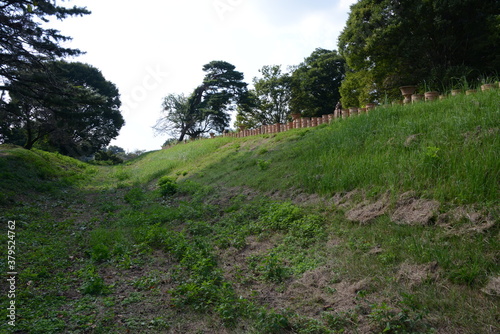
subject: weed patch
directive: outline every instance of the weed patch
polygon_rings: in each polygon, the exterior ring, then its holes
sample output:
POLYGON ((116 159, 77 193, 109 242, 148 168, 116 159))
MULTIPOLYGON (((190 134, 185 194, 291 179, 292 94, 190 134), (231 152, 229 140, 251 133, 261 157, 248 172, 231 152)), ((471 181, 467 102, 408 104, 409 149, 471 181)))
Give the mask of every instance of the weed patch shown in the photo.
POLYGON ((173 195, 177 192, 178 188, 178 186, 175 181, 175 180, 167 176, 163 176, 165 177, 160 178, 158 182, 159 189, 162 196, 169 196, 173 195))

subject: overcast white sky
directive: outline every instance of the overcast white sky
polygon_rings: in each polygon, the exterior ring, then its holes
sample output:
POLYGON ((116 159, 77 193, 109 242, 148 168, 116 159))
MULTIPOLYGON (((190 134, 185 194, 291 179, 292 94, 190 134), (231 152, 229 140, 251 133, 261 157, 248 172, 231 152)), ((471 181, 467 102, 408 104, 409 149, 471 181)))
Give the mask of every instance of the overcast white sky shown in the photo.
POLYGON ((337 39, 346 22, 350 7, 356 0, 174 0, 159 1, 149 0, 135 1, 113 0, 73 0, 65 4, 86 7, 93 13, 80 18, 69 18, 56 25, 62 33, 73 38, 69 46, 85 51, 85 55, 70 60, 88 63, 100 69, 107 80, 113 82, 119 89, 123 105, 122 112, 126 122, 119 135, 111 144, 120 146, 129 151, 159 149, 168 136, 155 136, 151 128, 160 116, 162 100, 168 94, 191 93, 203 80, 202 66, 213 60, 223 60, 235 65, 237 70, 244 73, 246 82, 250 84, 263 65, 297 65, 319 47, 331 50, 337 49, 337 39))

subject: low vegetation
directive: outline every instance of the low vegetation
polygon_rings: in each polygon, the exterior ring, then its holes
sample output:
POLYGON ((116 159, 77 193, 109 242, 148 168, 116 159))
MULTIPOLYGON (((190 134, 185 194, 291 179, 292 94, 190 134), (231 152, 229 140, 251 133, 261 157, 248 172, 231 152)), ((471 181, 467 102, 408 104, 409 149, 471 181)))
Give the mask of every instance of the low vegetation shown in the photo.
MULTIPOLYGON (((498 333, 499 266, 498 260, 500 153, 500 100, 498 90, 408 106, 383 107, 365 115, 314 128, 293 130, 271 136, 267 135, 244 138, 214 138, 176 145, 162 151, 150 152, 118 166, 93 166, 55 154, 0 145, 0 198, 2 227, 9 221, 16 221, 16 331, 34 333, 487 333, 498 333)), ((2 285, 0 318, 7 319, 7 287, 2 285)), ((0 261, 1 272, 8 273, 5 250, 0 261)), ((1 332, 13 331, 6 320, 0 324, 1 332)), ((6 246, 8 238, 5 227, 0 236, 1 243, 6 246)))

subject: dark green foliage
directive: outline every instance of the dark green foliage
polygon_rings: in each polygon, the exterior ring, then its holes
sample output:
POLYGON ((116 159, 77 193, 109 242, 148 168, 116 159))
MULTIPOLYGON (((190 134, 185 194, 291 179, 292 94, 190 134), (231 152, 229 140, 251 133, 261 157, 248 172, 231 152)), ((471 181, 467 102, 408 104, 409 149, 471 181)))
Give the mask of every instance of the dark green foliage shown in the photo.
MULTIPOLYGON (((68 17, 91 14, 86 8, 76 6, 69 8, 58 5, 54 1, 43 0, 34 2, 26 1, 10 1, 0 6, 0 53, 1 65, 0 74, 2 95, 0 101, 0 143, 6 142, 18 144, 30 148, 38 141, 42 141, 46 135, 51 134, 62 126, 73 126, 69 117, 55 118, 52 112, 55 105, 68 107, 66 103, 74 98, 82 98, 83 87, 71 86, 75 83, 68 83, 68 77, 61 75, 60 69, 53 65, 53 61, 69 56, 75 56, 81 54, 80 50, 63 47, 60 43, 71 39, 61 34, 58 30, 43 28, 43 23, 55 18, 63 20, 68 17), (50 99, 47 94, 51 95, 50 99)), ((61 132, 51 145, 58 144, 68 144, 68 138, 62 143, 61 132)), ((88 127, 87 136, 92 129, 91 121, 84 120, 88 127)), ((67 149, 63 149, 55 145, 60 152, 68 153, 67 149)), ((90 143, 78 143, 82 148, 90 143)))
POLYGON ((17 74, 23 81, 10 83, 8 87, 11 100, 3 109, 5 117, 4 122, 0 124, 0 131, 3 135, 3 142, 19 141, 22 137, 24 148, 31 149, 38 141, 43 148, 57 151, 63 154, 75 157, 89 156, 109 144, 111 140, 117 136, 119 131, 124 124, 124 120, 119 110, 121 104, 118 90, 114 84, 106 80, 98 69, 86 64, 78 63, 68 63, 60 61, 46 64, 46 68, 51 70, 51 76, 42 71, 22 73, 17 74), (56 79, 66 84, 54 88, 51 84, 56 79), (23 84, 26 80, 30 85, 23 84))
POLYGON ((272 334, 278 334, 292 329, 292 326, 287 316, 281 313, 274 311, 269 312, 265 310, 261 310, 258 314, 257 319, 257 327, 261 333, 272 334))
POLYGON ((421 310, 411 301, 412 295, 406 295, 401 303, 399 301, 400 311, 389 306, 385 303, 371 305, 371 311, 367 316, 378 328, 381 333, 408 334, 417 333, 435 333, 435 330, 422 320, 426 312, 421 310))
POLYGON ((478 81, 480 75, 494 76, 500 67, 499 49, 500 37, 498 22, 500 3, 495 0, 490 0, 478 2, 474 0, 454 1, 421 1, 405 0, 401 1, 385 0, 381 1, 369 0, 361 0, 352 6, 347 24, 339 38, 339 49, 351 71, 347 72, 345 85, 358 81, 353 87, 344 88, 342 94, 343 104, 348 107, 365 104, 367 98, 382 101, 386 93, 390 99, 401 97, 398 86, 409 85, 426 85, 429 90, 440 90, 444 87, 450 88, 457 78, 465 77, 470 81, 478 81), (358 99, 357 103, 352 102, 353 97, 358 99))
POLYGON ((290 112, 291 82, 291 78, 289 73, 283 73, 279 64, 272 66, 265 66, 258 71, 262 74, 262 78, 253 78, 254 90, 251 91, 255 99, 255 105, 248 108, 240 108, 236 126, 244 125, 249 128, 270 124, 285 123, 290 112))
POLYGON ((277 254, 273 253, 266 254, 267 255, 250 259, 249 267, 259 274, 265 280, 271 282, 280 283, 289 278, 291 273, 289 268, 285 265, 283 261, 277 254))
POLYGON ((158 182, 158 187, 159 185, 161 195, 164 196, 170 196, 176 193, 178 188, 178 186, 175 180, 167 176, 163 176, 165 177, 160 178, 158 182))
POLYGON ((96 261, 97 262, 102 262, 108 260, 110 257, 110 252, 109 247, 101 243, 94 245, 92 248, 91 256, 92 260, 96 261))
POLYGON ((260 170, 265 170, 269 169, 269 168, 272 162, 260 159, 256 162, 260 170))
POLYGON ((298 219, 302 218, 303 214, 301 210, 296 206, 290 203, 272 203, 268 209, 267 213, 262 216, 260 220, 261 225, 263 228, 280 231, 285 231, 289 230, 298 219))
POLYGON ((114 165, 120 164, 123 163, 123 159, 114 153, 110 151, 106 151, 102 150, 95 153, 94 158, 95 163, 99 164, 114 165))
POLYGON ((141 188, 135 187, 131 189, 125 194, 124 199, 125 201, 133 206, 140 206, 145 199, 145 194, 144 192, 141 188))
POLYGON ((339 89, 344 78, 345 74, 345 60, 337 52, 318 48, 300 64, 295 69, 291 77, 291 96, 290 105, 292 112, 302 112, 302 116, 315 117, 332 113, 340 99, 340 94, 339 89))
POLYGON ((195 139, 211 131, 222 133, 225 128, 229 126, 230 116, 230 112, 235 104, 245 103, 247 96, 247 85, 243 80, 243 74, 235 70, 235 66, 229 63, 222 61, 213 61, 203 66, 203 70, 206 74, 202 84, 196 88, 190 96, 178 95, 171 94, 165 97, 163 107, 164 115, 159 119, 154 127, 155 131, 159 133, 166 133, 178 137, 178 141, 183 141, 186 136, 195 139))
MULTIPOLYGON (((62 47, 60 43, 70 39, 54 29, 43 28, 43 22, 56 18, 61 20, 72 16, 78 16, 91 14, 85 7, 76 7, 68 8, 61 6, 50 0, 27 1, 21 0, 3 2, 0 8, 0 36, 0 56, 1 62, 0 77, 4 82, 24 84, 30 83, 18 77, 19 73, 46 70, 44 62, 48 60, 53 60, 67 56, 75 56, 81 54, 79 50, 62 47)), ((0 105, 2 109, 6 96, 2 94, 0 105)), ((63 82, 53 81, 57 85, 63 82)), ((3 91, 6 87, 1 87, 3 91)))
POLYGON ((82 292, 83 294, 87 294, 95 296, 109 294, 110 292, 110 288, 105 284, 103 279, 100 276, 96 275, 91 275, 93 276, 89 276, 87 280, 82 287, 82 292))

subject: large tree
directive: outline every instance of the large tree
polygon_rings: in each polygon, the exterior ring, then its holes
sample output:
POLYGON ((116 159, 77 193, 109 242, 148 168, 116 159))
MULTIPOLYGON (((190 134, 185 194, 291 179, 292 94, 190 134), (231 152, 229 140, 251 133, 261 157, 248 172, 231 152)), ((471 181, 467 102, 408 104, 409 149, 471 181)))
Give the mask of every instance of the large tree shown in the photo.
MULTIPOLYGON (((22 73, 47 70, 45 62, 81 54, 80 50, 62 47, 60 43, 71 38, 61 34, 58 30, 44 28, 43 24, 47 22, 52 18, 62 20, 70 16, 91 14, 86 8, 76 7, 69 8, 56 5, 56 1, 50 0, 10 0, 0 2, 0 88, 2 92, 0 100, 0 108, 8 101, 8 84, 15 82, 28 85, 31 83, 23 81, 22 73)), ((57 85, 57 81, 53 80, 50 85, 57 85)))
POLYGON ((339 89, 342 81, 345 75, 345 60, 335 51, 318 48, 300 64, 296 68, 293 72, 291 79, 291 99, 290 104, 293 112, 301 112, 303 115, 312 117, 331 113, 340 99, 339 89))
POLYGON ((259 71, 263 77, 253 79, 254 89, 250 91, 249 98, 247 99, 248 103, 244 104, 238 111, 237 120, 237 125, 242 125, 248 128, 257 127, 268 124, 284 123, 290 112, 289 104, 290 100, 290 87, 291 81, 290 74, 282 72, 280 64, 279 65, 264 66, 259 71))
POLYGON ((179 142, 184 140, 186 136, 193 138, 197 138, 210 131, 221 132, 229 126, 230 118, 230 112, 234 111, 238 104, 245 103, 248 93, 247 88, 247 84, 243 81, 244 77, 242 73, 235 70, 235 66, 225 61, 213 61, 203 66, 203 71, 206 72, 203 83, 194 90, 192 94, 188 97, 181 95, 169 95, 164 99, 163 108, 163 115, 157 122, 154 128, 157 133, 166 133, 170 135, 178 137, 179 142))
POLYGON ((347 78, 355 73, 363 71, 365 86, 359 88, 357 93, 361 96, 371 95, 375 98, 380 98, 385 95, 398 95, 397 86, 408 84, 426 84, 434 89, 450 86, 455 77, 465 77, 469 80, 477 79, 481 75, 493 75, 500 67, 500 2, 496 0, 445 0, 437 1, 415 0, 361 0, 352 6, 347 24, 339 38, 339 50, 345 58, 351 71, 347 73, 347 78))
POLYGON ((78 63, 68 63, 60 61, 44 64, 51 74, 47 75, 47 71, 22 72, 15 75, 20 79, 8 84, 10 101, 0 112, 5 121, 0 123, 0 133, 3 137, 3 141, 21 144, 20 139, 25 148, 30 149, 36 142, 41 142, 62 153, 74 156, 85 156, 90 155, 108 145, 111 140, 116 137, 124 121, 119 109, 121 104, 118 90, 114 84, 106 80, 98 69, 86 64, 78 63), (55 87, 50 84, 55 80, 60 83, 55 87))
POLYGON ((185 134, 198 122, 202 120, 197 118, 202 115, 198 113, 191 112, 189 107, 188 98, 183 94, 170 94, 165 97, 164 98, 162 106, 162 116, 157 121, 153 128, 157 134, 166 134, 177 138, 181 141, 184 140, 185 134), (183 137, 180 133, 184 133, 183 137))

